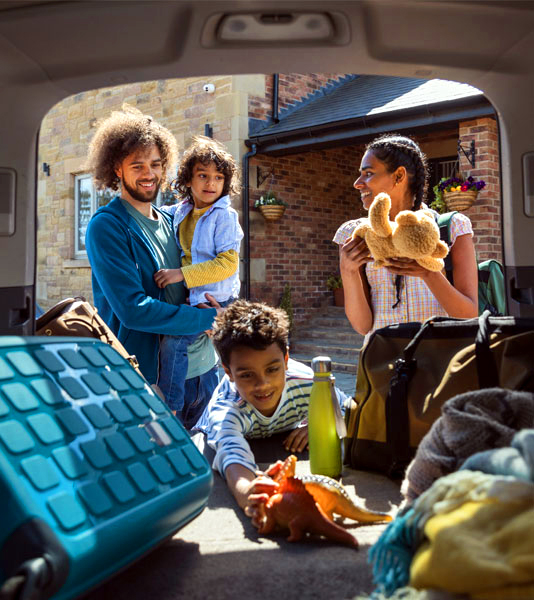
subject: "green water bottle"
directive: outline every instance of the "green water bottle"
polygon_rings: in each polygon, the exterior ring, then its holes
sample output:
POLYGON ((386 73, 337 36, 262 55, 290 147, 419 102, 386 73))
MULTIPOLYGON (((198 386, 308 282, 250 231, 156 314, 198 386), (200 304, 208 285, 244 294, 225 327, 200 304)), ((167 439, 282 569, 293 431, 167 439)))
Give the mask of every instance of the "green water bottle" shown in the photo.
POLYGON ((335 381, 331 371, 331 358, 323 356, 319 356, 312 359, 312 367, 314 374, 308 412, 308 428, 310 473, 328 476, 336 479, 341 476, 342 468, 342 461, 341 438, 346 435, 345 425, 341 412, 334 385, 335 381))

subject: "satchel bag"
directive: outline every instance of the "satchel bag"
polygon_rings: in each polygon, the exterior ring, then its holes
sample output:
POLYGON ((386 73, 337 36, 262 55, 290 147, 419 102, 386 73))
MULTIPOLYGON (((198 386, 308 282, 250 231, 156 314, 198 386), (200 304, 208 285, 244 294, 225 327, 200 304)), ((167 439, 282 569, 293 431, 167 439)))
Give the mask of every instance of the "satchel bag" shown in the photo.
POLYGON ((492 317, 487 310, 479 318, 465 320, 445 317, 435 317, 423 323, 407 323, 389 326, 375 331, 361 354, 357 376, 354 410, 347 415, 349 436, 345 448, 345 461, 353 468, 383 472, 392 477, 402 477, 421 440, 441 413, 441 407, 448 399, 463 392, 492 387, 534 391, 534 377, 532 367, 534 360, 534 320, 509 317, 492 317))
POLYGON ((81 296, 62 300, 47 311, 36 320, 36 335, 53 336, 66 336, 89 337, 101 340, 111 346, 136 369, 140 376, 139 364, 135 356, 128 353, 122 344, 109 327, 100 316, 95 308, 81 296))

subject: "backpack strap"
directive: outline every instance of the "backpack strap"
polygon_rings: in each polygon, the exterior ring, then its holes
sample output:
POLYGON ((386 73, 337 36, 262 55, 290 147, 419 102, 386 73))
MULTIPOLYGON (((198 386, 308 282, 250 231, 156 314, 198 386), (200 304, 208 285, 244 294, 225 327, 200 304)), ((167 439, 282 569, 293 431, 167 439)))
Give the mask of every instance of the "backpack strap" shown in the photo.
MULTIPOLYGON (((440 240, 446 243, 450 247, 450 229, 452 218, 458 211, 453 211, 447 213, 439 214, 437 218, 437 222, 440 232, 440 240)), ((446 276, 450 283, 453 284, 453 272, 452 259, 450 251, 445 258, 444 261, 446 276)))

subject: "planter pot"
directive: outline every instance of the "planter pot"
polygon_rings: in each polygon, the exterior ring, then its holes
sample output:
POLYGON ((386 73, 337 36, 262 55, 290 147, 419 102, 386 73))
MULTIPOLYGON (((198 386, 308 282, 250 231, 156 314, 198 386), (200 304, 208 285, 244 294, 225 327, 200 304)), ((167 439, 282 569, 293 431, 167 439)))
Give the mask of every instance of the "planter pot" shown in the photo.
POLYGON ((259 207, 260 211, 265 219, 265 220, 270 221, 276 221, 281 218, 285 211, 286 207, 282 205, 264 205, 259 207))
POLYGON ((344 292, 343 288, 337 288, 333 290, 334 300, 334 306, 343 307, 345 302, 344 301, 344 292))
POLYGON ((462 211, 471 207, 474 203, 477 197, 478 193, 476 190, 467 190, 469 191, 446 192, 443 193, 443 198, 448 210, 451 211, 462 211))

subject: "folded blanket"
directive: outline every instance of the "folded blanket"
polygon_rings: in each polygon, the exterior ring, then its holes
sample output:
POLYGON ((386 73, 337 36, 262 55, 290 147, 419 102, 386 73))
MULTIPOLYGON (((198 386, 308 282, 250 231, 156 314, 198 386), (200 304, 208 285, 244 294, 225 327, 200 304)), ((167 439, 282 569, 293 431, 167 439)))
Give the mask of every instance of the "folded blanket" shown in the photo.
POLYGON ((401 490, 405 498, 405 506, 410 504, 438 478, 457 470, 471 455, 482 451, 509 446, 514 435, 521 429, 534 427, 534 394, 530 392, 515 391, 498 388, 491 388, 457 395, 446 402, 442 409, 442 415, 433 425, 422 441, 413 460, 408 468, 401 490))
POLYGON ((432 516, 425 524, 424 531, 427 539, 418 550, 412 562, 410 572, 410 585, 420 589, 437 588, 456 593, 466 593, 472 598, 488 600, 532 600, 534 593, 534 485, 528 483, 531 487, 530 494, 521 501, 505 502, 490 500, 467 502, 449 512, 432 516))
POLYGON ((461 470, 440 478, 409 507, 402 512, 384 531, 377 542, 369 550, 369 560, 373 565, 373 576, 378 592, 389 595, 409 583, 412 560, 419 547, 425 542, 427 534, 425 527, 427 522, 436 515, 443 515, 459 509, 468 503, 501 503, 502 505, 529 502, 534 509, 534 484, 506 476, 461 470))
POLYGON ((502 448, 494 450, 489 450, 475 454, 470 457, 462 464, 461 469, 465 469, 473 471, 482 471, 486 473, 509 475, 527 481, 534 481, 534 429, 524 429, 516 434, 513 439, 510 447, 502 448))

